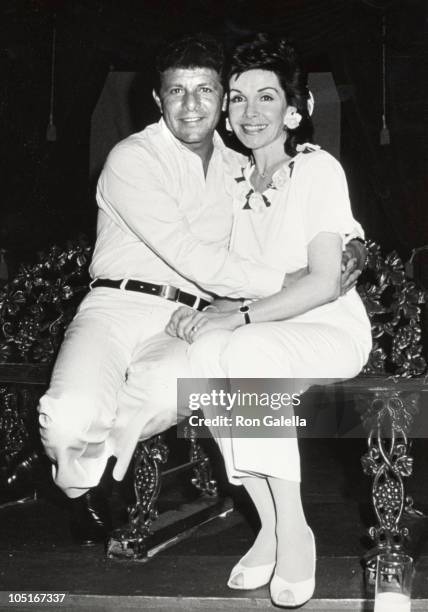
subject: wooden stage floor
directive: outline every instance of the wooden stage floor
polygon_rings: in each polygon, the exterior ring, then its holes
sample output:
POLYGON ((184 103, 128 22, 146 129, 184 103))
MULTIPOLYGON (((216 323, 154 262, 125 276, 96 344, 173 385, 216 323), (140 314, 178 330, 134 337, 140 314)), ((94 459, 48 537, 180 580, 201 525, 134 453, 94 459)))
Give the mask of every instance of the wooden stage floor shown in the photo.
MULTIPOLYGON (((1 509, 0 580, 0 610, 124 610, 172 611, 177 610, 202 610, 209 612, 224 610, 273 610, 266 587, 249 593, 227 589, 226 582, 230 569, 251 543, 255 521, 242 495, 238 494, 236 500, 237 510, 223 518, 216 519, 198 529, 191 537, 160 553, 146 563, 106 559, 101 545, 90 548, 75 547, 70 538, 65 507, 54 497, 1 509), (51 591, 67 593, 63 603, 52 606, 21 605, 5 606, 8 592, 42 592, 51 591)), ((362 474, 359 465, 359 457, 364 449, 364 441, 304 440, 302 446, 303 493, 307 517, 317 537, 317 583, 315 596, 303 609, 307 610, 350 611, 368 612, 374 606, 365 590, 361 559, 370 546, 365 530, 373 521, 368 499, 369 479, 362 474)), ((409 523, 416 562, 412 610, 428 610, 428 564, 427 519, 409 523)), ((428 508, 428 450, 424 440, 416 440, 413 452, 415 459, 414 475, 408 481, 408 492, 412 494, 418 507, 426 512, 428 508)))

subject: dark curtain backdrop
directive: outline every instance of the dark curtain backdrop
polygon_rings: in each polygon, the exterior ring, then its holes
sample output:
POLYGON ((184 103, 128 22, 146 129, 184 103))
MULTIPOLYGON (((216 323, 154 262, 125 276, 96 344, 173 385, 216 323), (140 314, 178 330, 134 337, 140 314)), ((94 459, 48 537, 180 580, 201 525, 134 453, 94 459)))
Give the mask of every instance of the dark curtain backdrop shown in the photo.
POLYGON ((96 211, 89 174, 89 133, 92 113, 110 69, 140 71, 141 89, 135 103, 141 105, 149 122, 157 118, 150 97, 154 56, 160 43, 167 37, 191 31, 210 31, 221 37, 227 46, 231 46, 244 34, 263 30, 285 34, 296 40, 309 70, 332 72, 342 101, 341 158, 348 176, 355 214, 361 220, 369 236, 377 240, 388 250, 396 248, 406 259, 412 248, 428 243, 427 170, 428 87, 427 70, 427 4, 420 0, 292 0, 273 1, 165 0, 133 2, 102 2, 98 0, 36 0, 19 3, 7 0, 2 3, 1 35, 4 42, 0 60, 3 87, 0 100, 2 163, 2 199, 0 221, 0 247, 8 249, 10 260, 24 259, 31 252, 53 242, 61 242, 82 232, 93 237, 96 211), (382 147, 379 143, 381 124, 381 22, 384 14, 387 26, 387 106, 391 145, 382 147), (46 131, 49 114, 51 40, 54 22, 57 29, 57 47, 54 119, 57 130, 57 141, 46 142, 46 131))

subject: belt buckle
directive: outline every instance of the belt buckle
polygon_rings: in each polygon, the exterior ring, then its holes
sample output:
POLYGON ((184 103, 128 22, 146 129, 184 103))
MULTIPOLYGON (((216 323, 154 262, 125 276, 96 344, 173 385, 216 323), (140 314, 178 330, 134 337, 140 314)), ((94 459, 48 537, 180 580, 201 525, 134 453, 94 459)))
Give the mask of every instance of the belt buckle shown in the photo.
POLYGON ((163 285, 161 291, 160 296, 168 300, 173 301, 177 301, 179 293, 180 290, 178 288, 168 285, 163 285))

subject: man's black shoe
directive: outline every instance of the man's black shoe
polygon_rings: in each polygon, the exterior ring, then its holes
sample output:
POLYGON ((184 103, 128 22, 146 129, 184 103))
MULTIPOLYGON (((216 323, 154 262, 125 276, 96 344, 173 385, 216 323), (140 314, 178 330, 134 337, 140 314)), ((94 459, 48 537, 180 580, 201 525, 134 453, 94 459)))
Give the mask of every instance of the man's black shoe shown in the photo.
POLYGON ((101 487, 90 488, 84 495, 69 500, 70 505, 71 517, 70 526, 73 539, 78 543, 82 545, 91 546, 98 542, 105 542, 112 528, 112 524, 110 510, 108 501, 101 487))

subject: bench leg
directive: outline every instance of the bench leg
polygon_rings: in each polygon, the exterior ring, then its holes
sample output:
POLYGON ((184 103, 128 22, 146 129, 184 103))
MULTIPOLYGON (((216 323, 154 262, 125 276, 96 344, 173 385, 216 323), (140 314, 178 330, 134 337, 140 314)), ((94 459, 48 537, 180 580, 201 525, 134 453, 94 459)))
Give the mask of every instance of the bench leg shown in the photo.
POLYGON ((369 529, 369 534, 375 545, 365 556, 366 578, 369 585, 374 585, 376 569, 376 556, 382 552, 403 552, 408 529, 400 524, 405 507, 411 507, 412 503, 411 497, 405 497, 404 478, 411 475, 413 467, 413 458, 409 455, 410 443, 407 437, 415 415, 418 411, 419 393, 406 393, 393 390, 381 390, 372 392, 369 398, 361 396, 357 400, 363 423, 369 431, 368 440, 368 451, 363 456, 361 460, 364 473, 372 477, 371 500, 378 523, 369 529))
POLYGON ((136 499, 135 503, 129 510, 128 524, 114 531, 108 544, 107 551, 107 556, 111 558, 130 558, 136 560, 144 560, 147 556, 147 541, 151 533, 151 526, 158 516, 157 505, 162 480, 161 465, 167 461, 168 455, 168 449, 161 434, 146 441, 140 442, 137 446, 134 456, 134 486, 136 499))
POLYGON ((196 431, 191 427, 188 435, 190 442, 190 451, 189 455, 190 462, 194 465, 193 469, 194 477, 191 479, 191 483, 204 495, 213 497, 218 495, 217 482, 213 477, 211 463, 209 458, 199 443, 197 439, 196 431))
POLYGON ((162 471, 161 467, 168 459, 168 450, 162 435, 154 437, 147 441, 138 444, 134 457, 134 482, 136 501, 130 510, 128 522, 125 526, 114 531, 108 544, 107 557, 112 558, 139 561, 147 561, 159 552, 189 536, 200 526, 215 518, 225 516, 234 509, 230 499, 218 497, 217 482, 213 477, 210 459, 199 442, 195 430, 190 427, 185 429, 185 437, 189 444, 189 461, 162 471), (184 472, 192 474, 191 482, 201 494, 194 501, 181 503, 174 511, 165 511, 158 517, 157 503, 162 483, 184 472))

